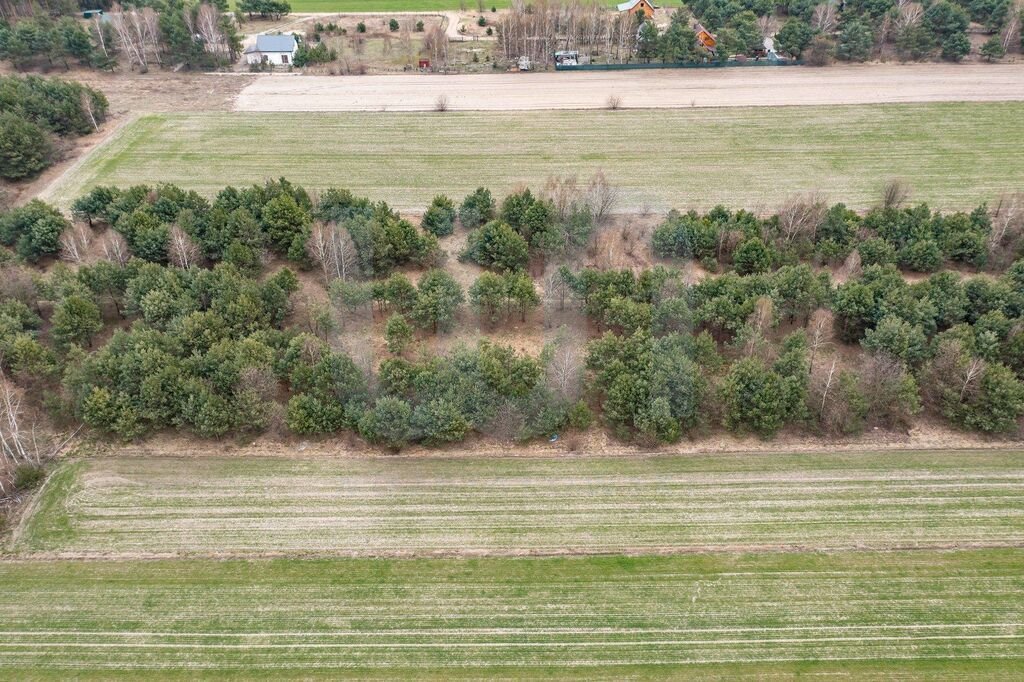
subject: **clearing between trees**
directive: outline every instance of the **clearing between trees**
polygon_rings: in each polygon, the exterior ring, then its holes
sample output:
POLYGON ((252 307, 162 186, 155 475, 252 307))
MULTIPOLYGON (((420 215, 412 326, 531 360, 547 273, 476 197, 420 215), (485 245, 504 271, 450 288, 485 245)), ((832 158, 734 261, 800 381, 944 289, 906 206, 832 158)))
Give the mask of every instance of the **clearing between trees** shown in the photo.
POLYGON ((1024 675, 1023 551, 986 551, 811 554, 717 554, 674 557, 438 560, 434 559, 84 562, 0 562, 0 672, 13 679, 151 673, 300 677, 312 674, 416 678, 557 676, 608 679, 692 676, 764 677, 819 672, 867 677, 994 679, 1024 675))
POLYGON ((948 103, 938 104, 655 111, 569 111, 420 114, 287 114, 153 114, 130 123, 49 189, 42 196, 64 207, 93 186, 166 182, 212 196, 226 184, 243 185, 285 176, 312 191, 340 186, 403 210, 423 210, 437 193, 462 197, 482 185, 499 195, 550 176, 589 176, 601 169, 621 191, 620 211, 708 208, 721 203, 765 212, 787 195, 824 190, 854 209, 876 205, 884 181, 898 176, 914 187, 914 199, 942 209, 968 209, 1024 186, 1024 158, 1008 140, 1024 139, 1024 103, 948 103))
POLYGON ((666 553, 718 550, 749 551, 989 547, 1020 545, 1024 540, 1024 461, 1018 451, 882 453, 618 457, 494 458, 394 457, 330 459, 118 456, 64 464, 40 494, 36 516, 27 519, 16 547, 22 555, 124 557, 183 555, 215 556, 306 555, 381 556, 666 553))

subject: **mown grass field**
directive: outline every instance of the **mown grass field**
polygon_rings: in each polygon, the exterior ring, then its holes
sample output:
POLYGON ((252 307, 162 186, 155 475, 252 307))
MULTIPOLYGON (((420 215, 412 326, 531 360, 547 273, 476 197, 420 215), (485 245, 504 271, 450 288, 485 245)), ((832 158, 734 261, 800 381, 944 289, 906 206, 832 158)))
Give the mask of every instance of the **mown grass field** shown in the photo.
POLYGON ((20 552, 78 556, 199 555, 312 555, 383 556, 662 553, 716 550, 766 551, 1024 546, 1024 452, 966 452, 776 455, 732 455, 631 458, 453 458, 391 457, 326 460, 262 458, 190 458, 131 456, 92 459, 69 465, 51 479, 17 544, 20 552))
POLYGON ((774 209, 791 193, 814 191, 860 209, 876 204, 885 181, 898 176, 914 187, 912 198, 943 209, 968 208, 1024 187, 1024 156, 1009 140, 1024 139, 1024 103, 947 103, 829 107, 745 108, 669 110, 407 113, 221 113, 147 115, 134 121, 98 149, 47 194, 64 206, 93 185, 171 182, 211 195, 227 184, 246 184, 283 176, 312 190, 340 186, 403 209, 423 209, 438 192, 460 198, 482 184, 500 196, 523 184, 540 187, 550 175, 588 177, 601 168, 622 191, 618 210, 708 208, 718 203, 758 210, 774 209))
POLYGON ((677 557, 437 560, 325 560, 90 562, 0 562, 0 675, 17 678, 112 672, 173 671, 182 676, 192 673, 280 676, 370 671, 389 676, 445 676, 445 668, 474 676, 495 673, 614 678, 630 672, 647 678, 675 671, 701 677, 827 671, 866 676, 899 669, 910 679, 959 670, 965 677, 1010 678, 1024 673, 1024 552, 1017 550, 812 554, 714 554, 677 557))

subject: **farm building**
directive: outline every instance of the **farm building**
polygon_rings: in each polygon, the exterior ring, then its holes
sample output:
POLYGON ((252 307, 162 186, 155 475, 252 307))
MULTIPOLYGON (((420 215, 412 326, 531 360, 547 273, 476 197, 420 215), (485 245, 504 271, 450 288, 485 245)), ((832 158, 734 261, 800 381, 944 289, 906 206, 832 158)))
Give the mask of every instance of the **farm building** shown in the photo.
POLYGON ((246 62, 250 64, 268 63, 274 65, 289 65, 293 63, 295 54, 297 50, 297 45, 293 35, 264 35, 256 35, 256 44, 248 47, 244 51, 246 62))
POLYGON ((716 37, 712 34, 699 23, 696 23, 693 28, 699 44, 713 54, 715 54, 717 42, 716 37))
POLYGON ((634 15, 642 13, 648 19, 653 17, 656 7, 647 0, 630 0, 617 5, 618 12, 627 12, 634 15))

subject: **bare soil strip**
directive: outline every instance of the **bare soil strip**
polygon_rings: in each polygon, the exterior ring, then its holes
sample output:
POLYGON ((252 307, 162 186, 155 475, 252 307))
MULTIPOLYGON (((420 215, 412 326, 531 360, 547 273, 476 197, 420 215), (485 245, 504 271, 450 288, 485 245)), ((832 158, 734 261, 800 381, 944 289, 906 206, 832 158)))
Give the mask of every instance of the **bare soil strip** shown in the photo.
POLYGON ((97 459, 72 465, 50 480, 36 515, 26 523, 16 545, 19 552, 39 557, 298 556, 487 556, 629 554, 668 554, 715 551, 878 550, 1024 546, 1024 456, 1013 452, 782 456, 750 462, 747 456, 503 460, 483 459, 348 458, 344 460, 141 457, 97 459))
MULTIPOLYGON (((439 96, 445 95, 449 110, 606 109, 610 95, 619 96, 623 108, 666 108, 811 105, 1024 100, 1024 64, 986 65, 921 64, 917 65, 875 65, 816 69, 804 67, 765 67, 604 72, 577 72, 431 76, 419 75, 259 77, 244 89, 234 102, 236 111, 433 111, 439 96)), ((655 134, 655 130, 643 129, 638 134, 655 134)))

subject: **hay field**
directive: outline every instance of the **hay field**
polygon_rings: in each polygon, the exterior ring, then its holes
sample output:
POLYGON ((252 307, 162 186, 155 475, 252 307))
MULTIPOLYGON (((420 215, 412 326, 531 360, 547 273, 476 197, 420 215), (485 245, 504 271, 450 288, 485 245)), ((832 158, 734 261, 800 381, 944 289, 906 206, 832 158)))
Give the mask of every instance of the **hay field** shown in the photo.
POLYGON ((20 536, 17 548, 26 555, 119 557, 196 555, 201 556, 385 556, 571 554, 656 554, 715 550, 750 551, 992 547, 1024 545, 1024 459, 1019 452, 960 452, 613 458, 477 458, 401 457, 325 459, 121 457, 92 459, 68 466, 49 481, 36 513, 20 536))
POLYGON ((577 175, 584 179, 600 168, 622 189, 620 211, 708 208, 718 203, 769 211, 794 192, 820 191, 828 198, 861 209, 877 203, 881 187, 889 178, 900 177, 913 186, 913 198, 943 209, 968 208, 1024 187, 1024 157, 1010 140, 1024 139, 1024 103, 1008 102, 665 110, 405 113, 215 113, 146 115, 134 120, 48 189, 44 196, 64 206, 93 185, 171 182, 211 195, 227 184, 245 184, 283 176, 312 190, 336 185, 407 210, 422 209, 439 192, 460 198, 481 184, 500 196, 525 183, 539 188, 550 175, 577 175))
POLYGON ((436 560, 21 562, 0 562, 0 675, 13 679, 164 672, 184 678, 194 676, 285 677, 372 674, 382 677, 558 676, 585 679, 687 675, 701 679, 824 673, 866 678, 899 674, 900 679, 959 678, 1010 679, 1024 673, 1024 551, 993 551, 808 554, 712 554, 680 557, 436 560))

